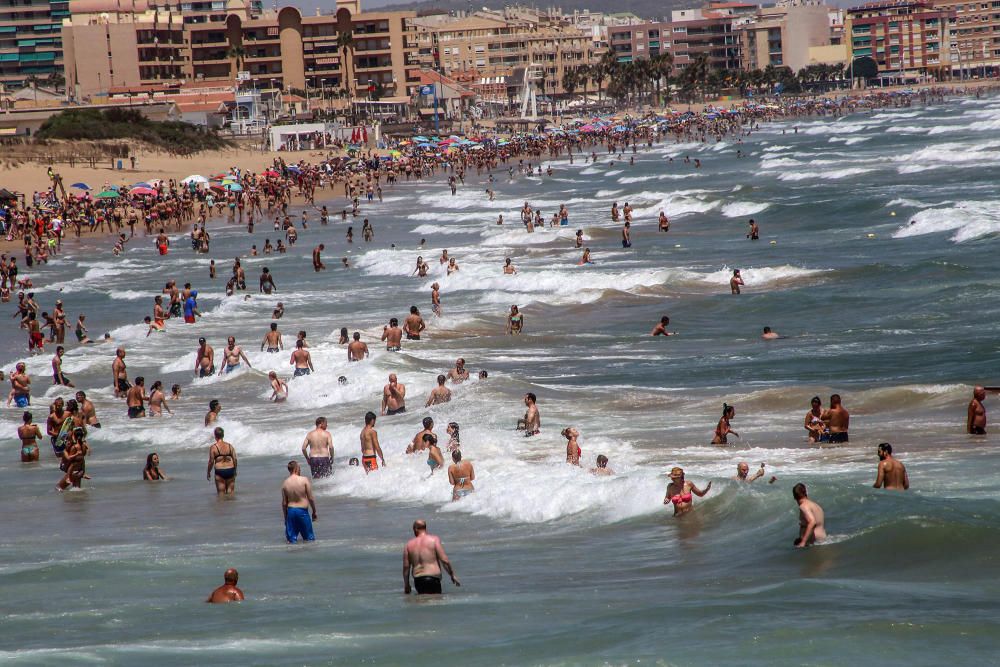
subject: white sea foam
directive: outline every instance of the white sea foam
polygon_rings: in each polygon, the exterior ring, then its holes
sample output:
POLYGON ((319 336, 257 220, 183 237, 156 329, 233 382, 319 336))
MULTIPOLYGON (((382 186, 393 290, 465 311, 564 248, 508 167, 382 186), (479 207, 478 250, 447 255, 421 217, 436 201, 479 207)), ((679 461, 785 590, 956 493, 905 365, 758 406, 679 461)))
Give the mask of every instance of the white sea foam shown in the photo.
POLYGON ((816 180, 836 180, 846 178, 871 172, 874 169, 859 167, 852 167, 838 170, 816 171, 791 171, 782 173, 778 176, 778 180, 789 181, 816 180))
POLYGON ((724 216, 729 217, 743 217, 758 214, 768 209, 770 205, 766 203, 744 202, 732 202, 723 206, 721 211, 724 216))
POLYGON ((902 238, 947 232, 955 232, 949 237, 952 242, 959 243, 1000 233, 1000 202, 993 200, 985 201, 967 201, 951 206, 925 209, 912 216, 907 223, 893 233, 893 238, 902 238))

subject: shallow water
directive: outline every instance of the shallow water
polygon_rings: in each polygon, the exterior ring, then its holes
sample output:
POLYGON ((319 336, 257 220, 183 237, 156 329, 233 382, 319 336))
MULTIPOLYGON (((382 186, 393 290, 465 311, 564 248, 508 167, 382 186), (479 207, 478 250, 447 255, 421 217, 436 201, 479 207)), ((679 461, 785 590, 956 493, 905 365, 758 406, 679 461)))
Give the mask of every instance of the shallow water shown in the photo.
MULTIPOLYGON (((105 428, 92 434, 87 489, 60 496, 50 490, 60 474, 45 446, 40 466, 19 465, 13 438, 0 464, 3 533, 0 655, 10 664, 299 664, 373 662, 383 664, 824 664, 988 662, 996 655, 1000 480, 993 437, 971 440, 962 430, 972 383, 997 383, 995 237, 999 230, 1000 102, 990 99, 867 114, 765 126, 742 143, 662 145, 615 164, 553 161, 554 176, 509 179, 498 169, 493 203, 474 174, 454 198, 441 181, 401 184, 364 212, 375 225, 375 243, 345 242, 345 225, 311 226, 287 255, 246 259, 248 284, 268 265, 281 291, 274 296, 223 298, 224 279, 208 281, 208 258, 191 255, 180 238, 165 263, 141 240, 121 259, 94 245, 74 249, 32 274, 46 310, 60 289, 71 316, 86 311, 93 336, 107 330, 127 349, 130 374, 185 387, 174 417, 130 423, 107 385, 112 345, 68 350, 63 369, 94 401, 105 428), (320 517, 315 545, 288 547, 283 541, 278 488, 312 421, 328 415, 337 453, 337 474, 316 485, 320 517), (442 537, 464 586, 433 602, 400 596, 400 548, 417 516, 442 537), (452 504, 445 478, 402 452, 425 414, 462 424, 463 451, 476 465, 476 494, 452 504), (258 352, 277 300, 285 302, 285 343, 306 328, 318 374, 293 380, 288 405, 271 406, 264 371, 289 372, 288 357, 258 352), (368 477, 348 466, 366 410, 376 410, 389 371, 408 386, 408 415, 378 419, 388 467, 368 477), (212 397, 224 403, 221 423, 242 458, 236 499, 219 502, 203 476, 209 438, 201 420, 212 397), (818 449, 805 445, 801 422, 811 396, 840 392, 853 416, 850 446, 818 449), (169 277, 195 284, 204 318, 195 326, 169 321, 168 332, 144 338, 153 295, 169 277), (227 334, 238 336, 256 370, 200 381, 190 377, 197 337, 204 334, 220 355, 227 334), (791 549, 797 518, 789 487, 801 480, 825 509, 832 543, 804 552, 791 549), (414 304, 429 318, 430 334, 395 355, 379 350, 381 326, 414 304), (677 464, 711 492, 681 521, 663 507, 664 471, 677 464), (874 491, 875 444, 887 439, 908 467, 913 488, 906 496, 874 491), (435 380, 459 355, 491 377, 455 388, 451 404, 420 410, 435 380), (604 452, 618 475, 601 479, 565 465, 561 427, 579 427, 585 463, 604 452), (229 565, 239 568, 248 603, 216 609, 201 603, 229 565), (525 199, 549 216, 567 202, 571 226, 525 234, 516 214, 525 199), (513 431, 524 391, 538 393, 544 434, 527 441, 513 431), (729 480, 740 460, 766 463, 779 482, 742 489, 729 480), (336 341, 341 326, 360 331, 372 348, 371 361, 350 365, 336 341), (724 400, 737 408, 733 427, 743 436, 726 449, 707 445, 724 400), (607 212, 613 200, 634 205, 633 248, 624 251, 607 212), (146 453, 156 450, 171 481, 155 486, 138 482, 146 453), (525 335, 503 336, 504 313, 515 302, 525 312, 525 335), (572 236, 582 228, 597 264, 580 268, 572 236), (653 340, 647 333, 664 312, 680 336, 653 340), (738 298, 728 294, 730 269, 741 268, 748 286, 738 298), (440 281, 445 317, 430 315, 430 284, 440 281), (328 272, 312 273, 309 252, 324 242, 328 272), (446 247, 462 268, 449 278, 435 260, 446 247), (410 277, 418 252, 431 261, 433 276, 410 277), (757 338, 766 324, 788 338, 767 344, 757 338), (761 224, 761 241, 744 239, 750 215, 761 224), (668 235, 655 231, 660 209, 672 217, 668 235), (503 257, 512 257, 518 276, 502 275, 503 257), (682 163, 685 154, 702 159, 702 170, 682 163), (336 268, 343 255, 355 268, 336 268)), ((232 257, 276 234, 218 227, 211 254, 224 276, 232 257)), ((36 422, 60 390, 49 388, 47 356, 27 360, 36 384, 36 422)), ((3 324, 4 368, 23 355, 23 336, 3 324)), ((21 411, 4 409, 0 429, 12 435, 21 411)))

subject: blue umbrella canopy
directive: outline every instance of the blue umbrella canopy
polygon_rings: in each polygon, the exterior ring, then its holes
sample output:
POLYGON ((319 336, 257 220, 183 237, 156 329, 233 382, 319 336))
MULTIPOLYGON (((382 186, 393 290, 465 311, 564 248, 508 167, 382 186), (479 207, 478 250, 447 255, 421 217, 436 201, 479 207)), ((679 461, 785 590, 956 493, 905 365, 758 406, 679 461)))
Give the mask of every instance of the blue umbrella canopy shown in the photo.
POLYGON ((71 188, 74 188, 86 191, 93 189, 88 185, 81 182, 71 184, 71 188))

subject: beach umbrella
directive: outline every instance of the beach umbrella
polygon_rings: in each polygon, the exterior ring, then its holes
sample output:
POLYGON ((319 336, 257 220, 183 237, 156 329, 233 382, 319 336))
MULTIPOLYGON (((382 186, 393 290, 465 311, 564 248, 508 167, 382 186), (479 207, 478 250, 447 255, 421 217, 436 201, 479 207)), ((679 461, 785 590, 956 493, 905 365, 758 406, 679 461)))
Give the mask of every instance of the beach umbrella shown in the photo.
POLYGON ((190 183, 202 184, 206 184, 210 181, 206 177, 199 175, 195 174, 187 177, 180 182, 181 184, 186 185, 190 183))
POLYGON ((280 176, 279 172, 276 171, 272 169, 270 169, 263 172, 263 175, 269 177, 276 177, 280 176))
POLYGON ((293 172, 299 173, 301 172, 301 168, 296 165, 291 165, 286 167, 286 169, 293 172))
POLYGON ((224 192, 224 188, 220 186, 216 185, 212 185, 211 187, 210 185, 210 190, 221 193, 224 192))
POLYGON ((412 138, 413 142, 425 142, 429 141, 429 139, 423 135, 419 135, 412 138))
POLYGON ((221 180, 227 177, 227 175, 225 174, 218 174, 210 177, 212 181, 213 180, 221 180))
POLYGON ((224 186, 226 190, 235 192, 239 192, 243 191, 243 187, 236 183, 228 183, 224 186))
POLYGON ((71 188, 74 188, 87 191, 92 189, 90 186, 84 183, 80 182, 71 185, 71 188))
POLYGON ((131 195, 150 196, 157 194, 156 190, 150 187, 142 186, 138 186, 133 188, 129 191, 131 195))
POLYGON ((109 189, 98 194, 96 198, 105 199, 112 199, 117 198, 120 196, 118 192, 112 189, 109 189))

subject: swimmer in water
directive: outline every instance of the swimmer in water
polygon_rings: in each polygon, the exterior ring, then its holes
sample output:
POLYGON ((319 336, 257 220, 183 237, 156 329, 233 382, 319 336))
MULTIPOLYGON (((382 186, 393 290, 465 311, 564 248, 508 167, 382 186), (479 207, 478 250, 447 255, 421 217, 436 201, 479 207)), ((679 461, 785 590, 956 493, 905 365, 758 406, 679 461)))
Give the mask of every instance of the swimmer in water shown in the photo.
POLYGON ((711 489, 712 482, 709 482, 705 489, 701 490, 691 482, 685 480, 685 473, 681 467, 673 467, 670 473, 671 482, 668 484, 663 504, 674 504, 674 516, 682 515, 693 509, 693 494, 703 498, 711 489))
POLYGON ((877 452, 879 460, 874 488, 883 488, 887 490, 909 490, 909 481, 905 466, 892 456, 892 445, 888 443, 880 443, 877 452))
POLYGON ((582 256, 580 261, 579 261, 578 265, 581 266, 589 264, 595 264, 591 259, 591 251, 589 248, 585 248, 582 256))
POLYGON ((269 379, 269 383, 272 390, 271 401, 276 403, 286 401, 288 394, 288 386, 286 382, 278 377, 276 371, 270 371, 268 375, 269 379))
POLYGON ((596 467, 591 469, 590 473, 597 476, 610 476, 615 474, 613 469, 609 468, 608 465, 609 461, 607 456, 601 454, 596 457, 596 467))
POLYGON ((571 426, 561 431, 561 435, 567 440, 566 453, 566 462, 569 464, 579 466, 582 452, 578 444, 579 431, 571 426))
POLYGON ((448 478, 453 487, 453 502, 465 497, 474 491, 474 487, 472 483, 475 479, 475 473, 473 465, 470 461, 464 461, 460 450, 456 449, 452 453, 453 464, 448 468, 448 478))
POLYGON ((438 445, 437 436, 432 433, 428 433, 423 436, 423 442, 428 455, 427 462, 431 472, 432 476, 436 470, 444 466, 444 460, 443 455, 438 445))
POLYGON ((793 488, 793 496, 799 507, 799 537, 795 540, 794 547, 803 548, 825 540, 827 536, 825 529, 825 518, 823 509, 819 504, 808 498, 806 486, 802 483, 798 483, 793 488))
POLYGON ((738 433, 731 429, 730 425, 730 421, 735 415, 735 408, 725 403, 724 402, 722 416, 719 421, 711 444, 718 445, 728 444, 727 437, 730 434, 740 438, 738 433))
POLYGON ((765 326, 762 333, 761 338, 764 340, 776 340, 784 337, 776 332, 772 331, 771 327, 765 326))
MULTIPOLYGON (((740 462, 737 467, 737 474, 733 479, 736 481, 746 483, 751 483, 765 475, 765 463, 761 462, 759 470, 752 476, 749 476, 749 464, 745 462, 740 462)), ((772 484, 778 479, 773 475, 768 482, 772 484)))
POLYGON ((655 326, 650 335, 654 337, 659 335, 666 336, 677 335, 676 332, 667 331, 670 321, 669 316, 662 316, 660 322, 655 326))
POLYGON ((730 280, 731 293, 735 295, 741 294, 740 287, 745 285, 739 269, 735 269, 733 272, 733 276, 730 280))

